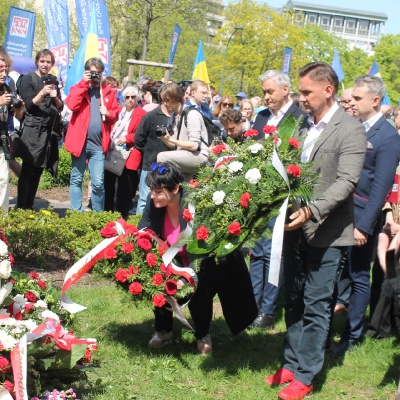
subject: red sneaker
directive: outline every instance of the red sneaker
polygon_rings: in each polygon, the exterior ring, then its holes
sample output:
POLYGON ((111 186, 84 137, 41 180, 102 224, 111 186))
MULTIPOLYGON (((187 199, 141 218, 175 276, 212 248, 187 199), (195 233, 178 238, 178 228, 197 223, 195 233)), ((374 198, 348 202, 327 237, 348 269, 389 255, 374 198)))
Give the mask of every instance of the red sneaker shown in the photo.
POLYGON ((278 370, 277 369, 276 373, 266 378, 265 381, 268 385, 272 386, 277 385, 282 385, 290 382, 293 381, 294 377, 294 373, 284 368, 282 368, 278 370))
POLYGON ((308 386, 299 381, 295 380, 291 380, 293 381, 285 388, 278 393, 278 395, 279 399, 284 400, 300 400, 302 399, 312 392, 313 388, 313 386, 312 385, 308 386))

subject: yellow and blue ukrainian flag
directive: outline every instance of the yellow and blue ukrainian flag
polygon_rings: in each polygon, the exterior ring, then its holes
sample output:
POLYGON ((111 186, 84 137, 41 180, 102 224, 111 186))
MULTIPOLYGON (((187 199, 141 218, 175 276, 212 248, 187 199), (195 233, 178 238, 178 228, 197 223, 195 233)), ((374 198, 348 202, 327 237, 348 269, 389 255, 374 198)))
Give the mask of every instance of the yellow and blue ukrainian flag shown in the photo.
MULTIPOLYGON (((376 62, 376 60, 374 60, 372 65, 368 71, 367 75, 376 76, 380 78, 382 78, 380 72, 378 65, 376 62)), ((382 101, 382 105, 391 105, 390 102, 388 95, 386 94, 382 101)))
POLYGON ((96 8, 93 1, 92 11, 89 28, 78 49, 72 62, 71 66, 68 71, 68 75, 66 80, 66 84, 64 90, 64 92, 67 96, 70 88, 81 80, 84 73, 84 65, 86 61, 90 58, 95 57, 99 57, 98 38, 97 24, 96 15, 96 8))
POLYGON ((198 79, 203 80, 204 82, 208 84, 210 83, 207 70, 204 54, 203 49, 202 41, 200 39, 197 53, 196 58, 194 64, 192 78, 193 80, 198 79))

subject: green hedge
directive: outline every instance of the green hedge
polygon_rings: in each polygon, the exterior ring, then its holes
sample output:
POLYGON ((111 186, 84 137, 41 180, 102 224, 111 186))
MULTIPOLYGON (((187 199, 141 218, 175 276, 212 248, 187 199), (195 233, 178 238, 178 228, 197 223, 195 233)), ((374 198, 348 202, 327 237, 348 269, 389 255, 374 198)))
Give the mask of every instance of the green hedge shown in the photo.
MULTIPOLYGON (((103 240, 99 231, 107 223, 121 218, 120 214, 115 212, 91 212, 85 213, 74 211, 67 211, 66 216, 61 218, 50 208, 46 210, 35 211, 18 209, 12 210, 7 214, 3 213, 0 216, 0 225, 10 244, 10 250, 16 260, 29 260, 36 265, 45 266, 47 257, 61 254, 72 258, 78 259, 87 253, 103 240)), ((128 221, 135 225, 139 222, 140 216, 132 215, 128 221)))

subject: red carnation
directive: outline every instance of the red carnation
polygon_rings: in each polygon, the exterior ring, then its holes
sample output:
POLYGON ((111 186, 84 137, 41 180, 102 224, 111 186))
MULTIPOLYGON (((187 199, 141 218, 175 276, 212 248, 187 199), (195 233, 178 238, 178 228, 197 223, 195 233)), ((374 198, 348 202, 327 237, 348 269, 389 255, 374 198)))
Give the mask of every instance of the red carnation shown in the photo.
POLYGON ((250 129, 245 132, 243 136, 246 137, 254 137, 258 135, 258 131, 255 129, 250 129))
POLYGON ((115 228, 109 227, 105 227, 100 230, 101 236, 105 238, 109 238, 113 237, 117 235, 117 232, 115 228))
POLYGON ((3 388, 9 392, 10 393, 12 393, 14 390, 14 384, 8 380, 5 380, 3 384, 3 388))
POLYGON ((240 199, 240 204, 241 202, 242 207, 247 208, 248 208, 249 204, 250 199, 251 201, 250 193, 248 192, 244 192, 246 193, 243 193, 240 199))
POLYGON ((146 253, 146 260, 149 266, 152 267, 156 265, 157 264, 157 260, 156 256, 152 253, 148 253, 147 255, 146 253))
POLYGON ((209 231, 207 229, 203 224, 202 226, 198 228, 196 232, 196 236, 198 240, 207 240, 208 238, 209 231))
POLYGON ((164 287, 166 292, 168 295, 172 295, 176 294, 177 290, 177 285, 176 281, 170 279, 169 281, 168 279, 164 287))
POLYGON ((47 286, 46 282, 42 281, 43 280, 38 280, 37 282, 38 286, 42 289, 46 289, 47 287, 47 286))
POLYGON ((34 303, 33 303, 30 302, 26 303, 24 308, 25 314, 29 314, 31 310, 34 306, 34 303))
POLYGON ((224 144, 220 144, 220 145, 215 146, 212 151, 213 151, 213 153, 217 155, 221 153, 221 152, 225 150, 225 146, 224 144))
POLYGON ((141 248, 146 251, 150 250, 152 248, 152 244, 151 243, 148 239, 145 238, 141 238, 137 240, 137 245, 141 248))
POLYGON ((134 250, 134 245, 130 242, 125 242, 123 243, 121 248, 122 252, 129 254, 134 250))
POLYGON ((139 271, 139 268, 136 266, 129 266, 128 270, 128 274, 130 275, 134 275, 134 276, 138 275, 139 271))
POLYGON ((159 251, 160 256, 163 256, 167 250, 167 247, 166 247, 159 245, 157 247, 158 253, 159 251))
POLYGON ((125 269, 121 269, 123 268, 119 269, 115 272, 115 278, 117 282, 121 282, 122 283, 127 281, 128 277, 128 271, 125 269))
POLYGON ((289 138, 288 141, 288 143, 292 146, 297 149, 299 149, 300 143, 297 139, 291 138, 289 138))
POLYGON ((134 282, 129 285, 129 291, 135 296, 142 292, 142 287, 140 283, 138 282, 134 282))
POLYGON ((276 126, 265 125, 263 129, 263 133, 267 135, 276 134, 277 131, 278 133, 278 130, 276 126))
POLYGON ((183 213, 183 217, 186 221, 190 221, 193 220, 193 217, 189 210, 190 209, 185 208, 187 209, 184 209, 183 213))
POLYGON ((172 273, 172 268, 170 264, 166 267, 164 263, 161 263, 160 265, 160 269, 164 274, 165 276, 169 277, 172 273))
POLYGON ((195 188, 199 186, 199 182, 192 179, 189 181, 189 184, 195 188))
POLYGON ((235 221, 236 222, 234 222, 228 226, 228 230, 229 234, 236 236, 239 236, 241 231, 241 227, 239 223, 235 221))
POLYGON ((158 274, 154 274, 152 278, 152 282, 155 286, 159 286, 159 285, 163 284, 164 280, 163 276, 161 274, 157 273, 158 274))
POLYGON ((104 258, 107 259, 112 259, 117 258, 117 253, 115 249, 113 248, 107 248, 104 253, 104 258))
POLYGON ((131 224, 126 224, 125 230, 127 234, 134 234, 138 232, 138 228, 135 226, 131 224))
POLYGON ((0 355, 0 373, 6 373, 10 371, 11 371, 11 365, 9 359, 0 355))
POLYGON ((24 296, 28 301, 35 303, 37 301, 37 297, 36 296, 33 292, 29 291, 27 291, 24 296))
POLYGON ((300 178, 301 174, 301 168, 298 166, 291 164, 290 164, 286 170, 288 174, 292 175, 297 178, 300 178))
POLYGON ((113 221, 109 222, 104 226, 107 228, 111 228, 115 227, 115 222, 113 221))
POLYGON ((166 302, 164 295, 160 294, 156 294, 153 298, 152 300, 153 304, 157 307, 162 307, 166 302))
POLYGON ((35 280, 39 278, 39 275, 35 272, 30 272, 30 274, 31 278, 35 280))

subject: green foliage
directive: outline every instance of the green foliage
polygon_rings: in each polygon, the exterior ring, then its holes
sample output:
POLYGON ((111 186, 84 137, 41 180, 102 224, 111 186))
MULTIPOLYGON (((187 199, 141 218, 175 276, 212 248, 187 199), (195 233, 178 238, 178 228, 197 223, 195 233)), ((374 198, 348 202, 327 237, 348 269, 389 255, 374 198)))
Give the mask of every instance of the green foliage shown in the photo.
POLYGON ((65 150, 64 145, 59 151, 58 174, 57 180, 55 181, 49 172, 45 170, 42 175, 39 187, 41 189, 46 189, 57 186, 62 187, 68 187, 70 182, 70 177, 72 166, 71 154, 65 150))

